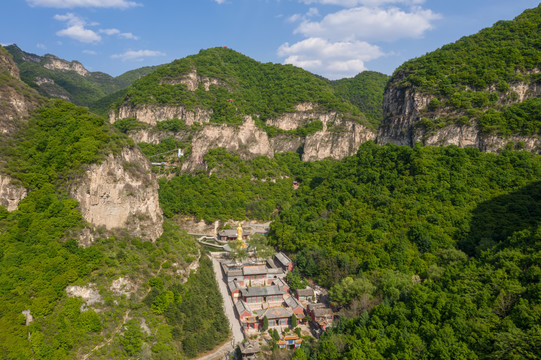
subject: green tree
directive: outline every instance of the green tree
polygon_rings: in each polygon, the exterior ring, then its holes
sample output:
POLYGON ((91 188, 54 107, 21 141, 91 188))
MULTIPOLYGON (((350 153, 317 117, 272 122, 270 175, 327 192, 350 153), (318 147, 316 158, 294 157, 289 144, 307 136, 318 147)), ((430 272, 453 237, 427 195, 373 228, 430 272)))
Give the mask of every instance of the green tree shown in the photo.
POLYGON ((129 356, 133 356, 141 352, 142 342, 143 336, 141 328, 138 321, 134 319, 127 321, 123 329, 123 334, 120 338, 120 342, 124 350, 129 356))

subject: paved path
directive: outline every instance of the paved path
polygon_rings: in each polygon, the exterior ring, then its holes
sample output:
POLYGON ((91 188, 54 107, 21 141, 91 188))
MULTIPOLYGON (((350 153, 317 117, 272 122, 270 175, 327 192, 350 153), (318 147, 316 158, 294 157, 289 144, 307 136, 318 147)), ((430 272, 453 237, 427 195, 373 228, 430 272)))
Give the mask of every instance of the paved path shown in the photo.
POLYGON ((223 298, 224 302, 224 309, 225 313, 229 320, 232 330, 234 343, 235 345, 241 343, 244 339, 244 335, 241 329, 240 323, 236 316, 234 306, 231 297, 228 292, 227 285, 225 282, 220 264, 216 258, 212 257, 213 266, 217 282, 223 298))
POLYGON ((228 339, 228 341, 218 348, 213 350, 212 352, 201 356, 195 359, 196 360, 214 360, 223 359, 234 349, 232 345, 232 341, 228 339))

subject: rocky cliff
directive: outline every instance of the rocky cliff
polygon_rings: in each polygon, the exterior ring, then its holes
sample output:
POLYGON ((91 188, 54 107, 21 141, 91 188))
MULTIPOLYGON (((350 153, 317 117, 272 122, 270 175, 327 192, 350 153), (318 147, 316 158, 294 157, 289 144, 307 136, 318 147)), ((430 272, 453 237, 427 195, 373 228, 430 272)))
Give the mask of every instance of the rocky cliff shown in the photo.
POLYGON ((19 202, 28 194, 25 188, 21 186, 13 184, 11 178, 7 176, 2 176, 0 173, 0 205, 4 206, 8 211, 12 211, 17 209, 19 202))
POLYGON ((123 228, 127 230, 130 235, 153 241, 161 235, 163 218, 158 199, 158 185, 155 177, 150 170, 150 164, 138 148, 126 148, 116 155, 110 154, 102 163, 89 166, 86 172, 70 190, 71 196, 80 202, 81 211, 84 219, 90 223, 92 228, 102 227, 108 230, 123 228))
POLYGON ((50 54, 44 56, 43 68, 44 67, 51 70, 74 71, 80 75, 85 76, 89 75, 89 71, 78 61, 72 61, 70 62, 59 58, 50 54))
MULTIPOLYGON (((135 108, 121 107, 117 113, 111 111, 110 118, 111 123, 126 117, 133 117, 139 121, 155 126, 160 121, 175 118, 185 119, 186 124, 200 123, 205 125, 191 133, 191 153, 188 159, 183 162, 183 171, 190 171, 203 166, 203 156, 212 148, 223 147, 229 152, 237 153, 243 158, 252 158, 259 155, 273 157, 275 153, 302 151, 304 161, 313 161, 328 158, 340 159, 355 153, 362 142, 376 139, 376 133, 353 119, 346 119, 335 111, 326 111, 317 110, 314 104, 296 104, 297 111, 283 114, 278 117, 267 120, 266 125, 287 131, 271 137, 268 133, 256 124, 252 116, 246 116, 241 125, 217 124, 210 123, 210 112, 203 110, 187 111, 183 106, 165 106, 147 105, 135 108), (323 129, 306 136, 298 136, 291 132, 313 121, 320 121, 323 125, 323 129)), ((154 128, 134 131, 127 133, 134 141, 156 144, 165 138, 170 137, 183 141, 189 141, 190 135, 187 131, 176 133, 159 131, 154 128)))
POLYGON ((140 121, 154 126, 159 121, 176 118, 184 120, 187 125, 191 125, 195 123, 209 123, 212 112, 213 111, 197 108, 190 110, 183 106, 160 105, 149 104, 134 106, 124 104, 116 111, 111 111, 109 114, 109 119, 111 123, 113 123, 120 119, 128 118, 132 117, 140 121))
MULTIPOLYGON (((488 152, 495 152, 510 143, 521 144, 520 148, 534 152, 541 152, 541 140, 538 134, 528 135, 513 134, 505 136, 483 132, 478 125, 478 118, 469 116, 467 111, 445 108, 429 111, 429 105, 434 96, 417 91, 414 87, 400 88, 395 80, 386 90, 384 95, 383 110, 385 117, 378 131, 377 140, 378 144, 389 143, 412 146, 418 142, 428 145, 440 146, 455 145, 461 147, 475 147, 488 152), (433 120, 452 117, 455 119, 466 116, 467 122, 454 121, 443 123, 435 127, 427 127, 422 118, 433 120)), ((508 105, 541 96, 541 85, 537 83, 521 83, 509 84, 509 90, 499 96, 497 103, 501 105, 508 105)), ((490 87, 487 91, 491 91, 490 87)))
POLYGON ((4 48, 0 46, 0 134, 5 133, 12 133, 17 129, 21 119, 27 117, 33 109, 43 102, 39 95, 20 80, 18 68, 11 56, 4 48))

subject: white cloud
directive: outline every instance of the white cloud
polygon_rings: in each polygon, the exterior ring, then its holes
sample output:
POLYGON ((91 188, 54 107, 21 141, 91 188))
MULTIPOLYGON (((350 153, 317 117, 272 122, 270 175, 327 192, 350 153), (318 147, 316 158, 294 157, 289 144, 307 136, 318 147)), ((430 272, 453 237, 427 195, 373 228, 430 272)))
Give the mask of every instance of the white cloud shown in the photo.
POLYGON ((221 4, 225 3, 226 0, 214 0, 216 3, 221 4))
POLYGON ((426 10, 419 8, 415 8, 408 12, 395 8, 386 9, 362 7, 358 7, 343 10, 327 15, 320 22, 305 21, 300 24, 295 31, 307 37, 325 37, 334 41, 346 39, 360 39, 374 41, 394 41, 403 38, 415 38, 419 37, 426 31, 432 28, 432 21, 440 18, 440 15, 434 13, 430 10, 426 10))
POLYGON ((310 8, 306 15, 308 17, 313 17, 320 16, 319 11, 317 8, 310 8))
POLYGON ((27 0, 27 3, 31 6, 36 6, 58 8, 65 8, 86 7, 109 8, 119 8, 123 9, 137 6, 141 5, 133 1, 121 0, 27 0))
POLYGON ((300 21, 307 22, 308 18, 320 16, 319 12, 317 8, 310 8, 306 14, 305 15, 299 14, 294 14, 289 17, 285 20, 292 23, 300 21))
POLYGON ((84 43, 96 43, 101 41, 101 36, 92 30, 85 28, 86 22, 81 18, 77 16, 72 13, 68 13, 64 15, 55 15, 54 19, 67 22, 68 27, 55 33, 59 36, 68 37, 84 43))
POLYGON ((120 54, 115 54, 110 57, 114 59, 119 59, 123 61, 141 61, 148 57, 152 57, 165 56, 165 53, 159 51, 149 50, 138 50, 136 51, 130 50, 120 54))
POLYGON ((99 32, 110 36, 115 35, 116 35, 120 38, 138 40, 139 38, 132 33, 128 32, 123 33, 119 30, 115 28, 110 28, 112 29, 100 29, 99 32))
POLYGON ((291 64, 298 66, 310 71, 322 74, 327 77, 333 79, 351 75, 366 70, 364 62, 376 59, 384 55, 379 47, 363 41, 343 41, 331 42, 325 39, 316 37, 312 37, 293 44, 286 43, 280 46, 278 50, 278 55, 282 57, 287 57, 283 63, 291 64))
POLYGON ((128 32, 129 33, 121 33, 120 32, 119 37, 126 39, 130 39, 137 40, 140 38, 138 37, 133 34, 128 32))
POLYGON ((90 50, 83 50, 82 52, 86 54, 92 55, 96 55, 97 54, 96 51, 90 50))
POLYGON ((389 4, 393 4, 416 5, 423 4, 426 0, 301 0, 302 3, 308 4, 312 4, 335 5, 345 7, 368 6, 377 7, 389 4))
POLYGON ((120 32, 120 30, 113 28, 111 29, 100 29, 99 32, 110 36, 112 35, 119 34, 120 32))
POLYGON ((46 50, 47 48, 45 44, 41 43, 37 43, 36 46, 39 49, 46 50))

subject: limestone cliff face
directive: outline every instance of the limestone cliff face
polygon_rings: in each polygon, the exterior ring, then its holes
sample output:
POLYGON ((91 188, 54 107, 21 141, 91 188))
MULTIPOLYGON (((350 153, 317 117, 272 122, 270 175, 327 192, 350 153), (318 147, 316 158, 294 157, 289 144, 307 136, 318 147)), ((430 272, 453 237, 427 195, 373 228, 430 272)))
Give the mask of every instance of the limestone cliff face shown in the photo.
POLYGON ((134 106, 126 105, 122 105, 118 111, 119 112, 111 111, 109 114, 109 119, 111 124, 120 119, 128 118, 132 117, 139 121, 152 125, 156 125, 157 122, 175 118, 183 119, 187 125, 191 125, 195 123, 207 123, 210 121, 211 111, 197 108, 193 110, 189 110, 182 106, 158 105, 147 104, 134 106))
POLYGON ((150 170, 150 164, 138 148, 126 148, 116 155, 111 154, 101 163, 90 166, 83 177, 70 190, 71 196, 80 202, 81 211, 84 219, 91 224, 93 228, 100 227, 110 230, 124 227, 131 235, 154 241, 162 234, 162 227, 163 217, 158 200, 158 185, 155 177, 150 170))
POLYGON ((0 47, 0 71, 7 71, 8 74, 12 77, 16 79, 20 80, 20 77, 19 70, 16 64, 13 60, 10 54, 4 49, 0 47))
MULTIPOLYGON (((527 136, 514 135, 505 137, 485 134, 476 125, 475 119, 470 120, 470 124, 451 124, 435 129, 427 129, 421 125, 421 117, 426 116, 434 118, 451 113, 457 117, 464 114, 444 108, 430 114, 426 113, 427 106, 434 97, 418 92, 414 87, 400 88, 392 83, 385 91, 383 105, 384 120, 380 126, 377 137, 378 144, 393 143, 393 144, 413 146, 417 141, 427 145, 444 146, 453 144, 462 147, 476 147, 483 151, 496 152, 510 142, 523 143, 525 150, 536 152, 541 151, 541 141, 537 135, 527 136)), ((506 95, 500 97, 499 103, 507 105, 525 100, 529 98, 541 96, 541 88, 539 84, 516 83, 510 84, 510 88, 506 95)), ((399 83, 399 79, 393 82, 399 83)))
POLYGON ((428 105, 432 97, 419 93, 413 88, 400 89, 394 86, 389 86, 384 93, 383 108, 384 119, 378 131, 377 142, 380 144, 391 143, 399 145, 408 145, 412 146, 414 144, 413 135, 413 131, 419 120, 419 114, 420 110, 428 105))
POLYGON ((519 143, 523 144, 523 149, 532 152, 539 152, 541 149, 541 142, 538 136, 530 136, 512 135, 504 138, 496 135, 488 135, 481 133, 475 125, 452 125, 446 126, 435 131, 427 131, 421 128, 414 129, 412 133, 412 144, 420 142, 426 145, 437 146, 442 146, 455 145, 461 147, 475 147, 486 152, 496 152, 510 143, 518 144, 519 143))
POLYGON ((0 79, 0 134, 13 133, 17 128, 21 119, 27 118, 31 111, 40 104, 42 100, 35 90, 30 88, 20 80, 18 68, 11 56, 4 48, 0 46, 0 76, 3 76, 0 79))
POLYGON ((323 123, 323 130, 317 132, 306 137, 302 159, 304 161, 314 161, 327 158, 340 159, 355 154, 359 148, 361 144, 367 141, 376 139, 376 134, 366 127, 356 122, 350 121, 338 117, 332 121, 332 128, 329 121, 323 123))
POLYGON ((12 211, 16 210, 20 201, 26 197, 27 191, 24 187, 12 184, 10 177, 0 175, 0 205, 6 207, 8 211, 12 211))
MULTIPOLYGON (((171 137, 181 141, 190 141, 191 134, 192 152, 188 159, 184 161, 182 169, 188 172, 203 166, 203 157, 210 149, 222 147, 228 151, 239 154, 243 159, 252 158, 259 155, 273 158, 275 153, 288 152, 303 152, 303 160, 312 161, 328 158, 340 159, 356 153, 361 143, 370 140, 375 140, 376 135, 373 131, 353 120, 346 120, 339 114, 333 111, 327 112, 317 110, 315 104, 298 104, 295 112, 283 114, 276 118, 268 119, 266 124, 287 131, 294 130, 305 125, 311 121, 322 121, 323 129, 313 134, 303 137, 296 136, 289 134, 280 134, 274 137, 269 137, 265 131, 256 125, 252 116, 246 116, 244 121, 241 125, 215 124, 206 124, 196 132, 183 131, 176 133, 159 131, 155 128, 133 131, 127 134, 136 142, 143 142, 155 144, 166 138, 171 137)), ((111 121, 133 116, 140 121, 153 125, 160 121, 175 118, 183 118, 188 125, 197 122, 209 123, 210 113, 198 112, 191 118, 182 117, 187 113, 182 107, 160 106, 147 106, 129 109, 125 107, 121 108, 118 114, 111 114, 111 121)))
POLYGON ((206 91, 209 91, 211 85, 217 86, 224 86, 218 79, 213 79, 206 77, 200 76, 195 68, 193 71, 185 75, 178 79, 173 79, 163 80, 162 83, 171 84, 169 85, 186 84, 188 91, 194 91, 198 89, 199 85, 202 85, 206 91))
POLYGON ((44 62, 43 66, 48 69, 51 70, 73 71, 77 72, 80 76, 85 76, 89 75, 89 71, 80 63, 76 61, 69 62, 65 60, 60 59, 53 55, 48 54, 44 56, 44 62))
POLYGON ((246 117, 244 122, 238 127, 229 125, 209 126, 205 126, 198 132, 194 136, 192 142, 192 153, 189 161, 183 165, 183 170, 190 170, 202 163, 203 157, 210 149, 215 148, 222 147, 229 151, 238 153, 245 158, 253 157, 259 155, 273 157, 274 152, 267 133, 255 125, 254 120, 250 117, 246 117))

